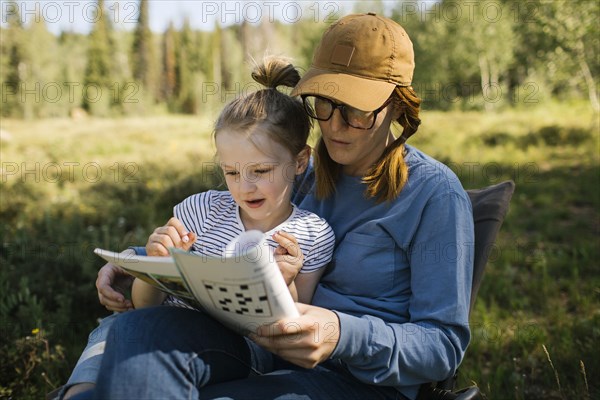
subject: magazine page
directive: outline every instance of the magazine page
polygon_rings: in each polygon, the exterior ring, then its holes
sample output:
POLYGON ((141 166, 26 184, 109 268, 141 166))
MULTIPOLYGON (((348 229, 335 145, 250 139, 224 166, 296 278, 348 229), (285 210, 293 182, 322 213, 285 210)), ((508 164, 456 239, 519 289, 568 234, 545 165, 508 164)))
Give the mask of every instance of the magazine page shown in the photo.
POLYGON ((186 285, 182 279, 172 257, 140 256, 130 253, 118 253, 101 249, 95 249, 94 253, 98 255, 108 262, 117 265, 125 270, 134 277, 138 278, 167 293, 179 298, 187 303, 191 306, 201 309, 201 305, 196 301, 192 292, 186 285))
POLYGON ((204 309, 216 318, 233 329, 244 334, 255 331, 258 326, 275 322, 283 317, 294 317, 299 315, 287 286, 274 260, 273 251, 263 239, 263 233, 256 231, 247 231, 230 244, 222 257, 214 258, 171 249, 173 257, 186 286, 190 288, 198 301, 202 304, 204 309))

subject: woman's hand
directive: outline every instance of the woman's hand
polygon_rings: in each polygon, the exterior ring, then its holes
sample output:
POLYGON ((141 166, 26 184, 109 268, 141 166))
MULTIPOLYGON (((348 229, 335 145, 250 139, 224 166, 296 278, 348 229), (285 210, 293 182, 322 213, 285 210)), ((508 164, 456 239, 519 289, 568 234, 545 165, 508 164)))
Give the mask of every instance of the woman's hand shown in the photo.
POLYGON ((287 319, 282 320, 272 325, 259 326, 255 334, 248 335, 253 341, 275 354, 295 364, 305 368, 313 368, 330 357, 334 350, 339 340, 340 329, 338 316, 333 312, 324 308, 298 303, 296 305, 301 315, 297 318, 287 319))
POLYGON ((132 302, 126 299, 125 295, 130 289, 134 278, 119 267, 112 264, 108 263, 99 270, 96 285, 100 303, 108 309, 112 311, 123 312, 133 308, 132 302))
POLYGON ((279 245, 274 252, 275 260, 283 276, 285 281, 288 286, 293 282, 303 265, 304 257, 295 236, 289 233, 281 231, 277 231, 272 237, 279 245))
POLYGON ((172 217, 165 226, 156 228, 150 236, 146 245, 146 251, 148 256, 168 256, 169 254, 168 248, 172 247, 188 251, 192 246, 196 239, 196 234, 192 232, 188 232, 182 223, 177 218, 172 217))

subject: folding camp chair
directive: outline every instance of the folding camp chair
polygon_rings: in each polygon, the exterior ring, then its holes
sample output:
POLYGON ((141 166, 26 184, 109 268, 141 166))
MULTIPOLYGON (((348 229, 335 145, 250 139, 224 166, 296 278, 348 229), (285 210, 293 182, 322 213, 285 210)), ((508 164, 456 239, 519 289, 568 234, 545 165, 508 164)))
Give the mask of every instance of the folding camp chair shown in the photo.
MULTIPOLYGON (((474 303, 483 277, 488 258, 493 248, 497 234, 508 211, 510 201, 516 186, 513 181, 506 181, 498 184, 480 189, 466 190, 472 203, 474 221, 475 239, 473 277, 471 293, 470 312, 472 312, 474 303)), ((473 386, 454 392, 457 376, 455 375, 445 381, 422 385, 417 400, 474 400, 482 398, 478 387, 473 386)))

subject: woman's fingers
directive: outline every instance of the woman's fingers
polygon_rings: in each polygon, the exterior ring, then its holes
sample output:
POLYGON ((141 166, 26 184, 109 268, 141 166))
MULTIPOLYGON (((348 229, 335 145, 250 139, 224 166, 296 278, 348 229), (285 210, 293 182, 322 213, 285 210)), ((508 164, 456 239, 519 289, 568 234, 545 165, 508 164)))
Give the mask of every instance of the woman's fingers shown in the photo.
POLYGON ((125 298, 124 294, 115 289, 118 285, 119 281, 123 279, 127 274, 115 265, 108 263, 99 270, 96 285, 100 303, 110 310, 122 312, 132 308, 131 302, 125 298))
POLYGON ((251 339, 268 350, 293 363, 306 368, 312 368, 329 357, 332 353, 339 340, 339 319, 334 312, 321 308, 297 303, 296 305, 301 315, 297 318, 282 320, 274 324, 259 327, 254 334, 248 335, 251 339))
POLYGON ((111 311, 121 312, 125 312, 133 307, 129 301, 123 302, 112 300, 113 299, 106 298, 101 294, 99 292, 99 300, 102 305, 107 309, 111 311))

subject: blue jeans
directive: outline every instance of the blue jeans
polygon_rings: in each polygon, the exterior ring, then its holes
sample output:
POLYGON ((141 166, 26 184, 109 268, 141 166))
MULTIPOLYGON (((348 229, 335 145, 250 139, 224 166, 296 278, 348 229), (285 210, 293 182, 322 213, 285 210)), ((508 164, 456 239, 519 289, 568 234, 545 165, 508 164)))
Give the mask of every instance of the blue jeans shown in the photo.
POLYGON ((86 347, 80 357, 67 382, 58 394, 58 399, 62 399, 67 389, 74 385, 81 383, 96 383, 98 372, 100 367, 108 333, 113 322, 119 314, 115 313, 102 319, 99 325, 90 333, 86 347))
POLYGON ((285 361, 225 327, 207 315, 197 311, 173 307, 157 307, 124 313, 116 318, 107 338, 107 343, 94 395, 95 399, 275 399, 405 399, 395 388, 370 385, 360 382, 348 373, 340 362, 330 360, 313 369, 303 369, 285 361))

